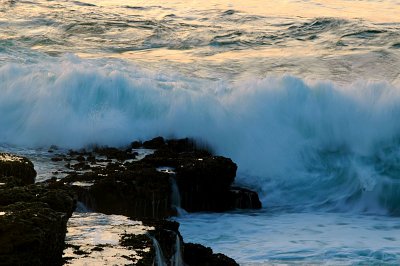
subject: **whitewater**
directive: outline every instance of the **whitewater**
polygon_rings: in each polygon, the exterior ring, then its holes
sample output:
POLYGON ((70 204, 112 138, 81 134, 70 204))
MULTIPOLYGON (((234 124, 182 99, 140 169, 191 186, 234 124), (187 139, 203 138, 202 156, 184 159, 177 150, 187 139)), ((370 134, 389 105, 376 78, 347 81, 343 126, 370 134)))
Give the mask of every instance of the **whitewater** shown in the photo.
POLYGON ((261 211, 245 212, 188 214, 178 218, 185 241, 201 243, 233 258, 243 265, 400 265, 400 31, 400 3, 396 1, 269 1, 167 1, 90 0, 84 1, 0 1, 0 149, 28 156, 35 163, 39 181, 47 179, 58 166, 50 162, 49 146, 55 145, 62 149, 89 147, 93 145, 123 146, 137 139, 146 140, 159 135, 169 138, 190 137, 211 147, 215 153, 232 158, 238 165, 237 183, 258 191, 264 207, 261 211))

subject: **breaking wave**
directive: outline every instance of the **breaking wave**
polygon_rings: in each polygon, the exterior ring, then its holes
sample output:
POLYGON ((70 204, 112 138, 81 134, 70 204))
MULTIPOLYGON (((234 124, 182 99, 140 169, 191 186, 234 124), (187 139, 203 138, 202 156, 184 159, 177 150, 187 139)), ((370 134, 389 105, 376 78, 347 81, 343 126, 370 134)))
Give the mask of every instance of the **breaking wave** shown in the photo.
POLYGON ((400 214, 400 110, 400 88, 385 82, 356 81, 349 85, 341 85, 328 81, 310 81, 291 76, 267 77, 263 79, 250 78, 239 82, 200 80, 173 74, 146 71, 133 65, 116 60, 84 60, 70 55, 59 59, 50 59, 34 64, 16 64, 8 63, 0 67, 0 142, 9 145, 40 147, 52 145, 77 148, 92 144, 115 145, 124 145, 135 139, 146 139, 159 135, 167 137, 192 137, 211 145, 217 153, 233 158, 240 165, 238 181, 258 190, 267 206, 287 206, 291 208, 326 208, 330 210, 355 210, 365 212, 400 214))

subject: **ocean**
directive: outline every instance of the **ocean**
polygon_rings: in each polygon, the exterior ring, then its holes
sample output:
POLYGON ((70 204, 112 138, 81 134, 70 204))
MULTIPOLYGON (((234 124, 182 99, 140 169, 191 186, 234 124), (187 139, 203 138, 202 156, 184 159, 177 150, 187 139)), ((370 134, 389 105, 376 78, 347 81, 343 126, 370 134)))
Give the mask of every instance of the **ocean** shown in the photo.
POLYGON ((242 265, 400 265, 400 2, 396 0, 253 0, 241 1, 213 0, 209 1, 185 0, 90 0, 78 1, 56 0, 0 0, 0 149, 28 156, 35 164, 39 182, 49 178, 58 165, 50 160, 49 146, 56 145, 61 149, 82 148, 92 145, 123 146, 136 139, 146 140, 159 135, 169 138, 191 137, 210 146, 216 154, 232 158, 238 165, 237 184, 258 191, 263 205, 263 210, 189 214, 176 218, 181 224, 181 231, 186 242, 199 242, 235 259, 242 265))

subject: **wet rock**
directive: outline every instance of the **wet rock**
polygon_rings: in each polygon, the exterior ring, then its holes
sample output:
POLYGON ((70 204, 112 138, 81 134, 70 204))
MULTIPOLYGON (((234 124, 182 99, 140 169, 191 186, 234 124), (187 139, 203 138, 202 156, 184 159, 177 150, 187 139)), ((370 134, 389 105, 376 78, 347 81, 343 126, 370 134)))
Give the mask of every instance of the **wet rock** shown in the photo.
POLYGON ((214 254, 211 248, 202 246, 202 245, 190 243, 184 243, 184 260, 187 265, 194 266, 238 266, 238 264, 232 259, 220 253, 214 254))
POLYGON ((152 140, 146 141, 143 143, 143 147, 147 149, 158 149, 162 148, 165 144, 165 141, 163 137, 158 137, 154 138, 152 140))
POLYGON ((51 161, 55 162, 59 162, 63 160, 63 158, 59 157, 55 157, 51 158, 51 161))
POLYGON ((237 166, 230 159, 216 156, 212 156, 210 157, 198 158, 194 159, 190 158, 180 162, 182 163, 176 168, 176 181, 178 185, 181 196, 181 200, 182 208, 190 212, 203 211, 223 211, 231 209, 232 204, 229 200, 229 189, 235 178, 237 166))
POLYGON ((132 149, 125 149, 121 150, 116 148, 108 147, 96 147, 94 150, 94 152, 98 155, 107 157, 107 159, 115 159, 119 161, 122 161, 131 159, 135 159, 136 155, 135 153, 130 150, 132 149))
POLYGON ((69 177, 64 181, 90 181, 94 184, 90 186, 73 186, 78 195, 79 199, 90 209, 107 214, 120 214, 129 216, 142 218, 146 217, 155 218, 164 218, 172 215, 171 202, 170 196, 171 192, 168 176, 151 169, 143 169, 139 171, 130 170, 111 172, 107 171, 100 175, 97 173, 83 175, 81 180, 80 176, 69 177))
POLYGON ((237 165, 231 159, 220 156, 212 156, 208 151, 194 147, 186 138, 182 140, 168 141, 166 143, 174 143, 171 149, 164 147, 143 159, 143 163, 146 163, 155 167, 163 167, 167 166, 173 168, 175 172, 174 180, 175 179, 179 189, 181 203, 181 207, 190 212, 205 211, 215 211, 219 212, 238 208, 247 209, 257 209, 261 207, 261 202, 259 201, 257 193, 246 189, 233 188, 231 187, 236 175, 237 165))
POLYGON ((143 144, 142 143, 141 141, 136 141, 132 142, 130 146, 131 146, 132 149, 137 149, 141 148, 143 144))
POLYGON ((168 265, 206 266, 208 265, 213 266, 237 266, 238 264, 232 259, 222 254, 216 253, 218 254, 213 253, 212 249, 198 244, 185 244, 179 230, 179 223, 173 221, 159 220, 158 221, 152 220, 144 220, 142 223, 155 229, 149 231, 148 235, 156 239, 160 247, 164 262, 168 265))
POLYGON ((246 209, 261 209, 262 205, 257 193, 248 189, 237 187, 231 187, 230 190, 230 198, 232 199, 228 200, 233 204, 232 206, 233 208, 246 209))
POLYGON ((76 157, 76 160, 79 162, 84 162, 86 160, 84 156, 80 155, 76 157))
POLYGON ((177 265, 173 262, 179 261, 180 258, 176 258, 177 254, 181 254, 181 249, 178 253, 176 249, 183 245, 183 240, 180 234, 179 229, 179 223, 174 221, 162 220, 152 220, 146 219, 148 220, 143 220, 143 224, 150 226, 154 228, 153 230, 149 231, 148 235, 153 238, 157 240, 162 250, 163 258, 168 265, 177 265), (179 241, 179 243, 176 242, 179 241))
POLYGON ((0 177, 13 177, 19 180, 21 184, 25 185, 28 184, 32 184, 35 182, 36 172, 34 169, 33 163, 28 159, 24 157, 11 154, 7 153, 0 153, 0 177))
MULTIPOLYGON (((205 211, 216 211, 220 212, 237 208, 260 208, 260 202, 256 193, 249 190, 231 187, 236 175, 237 166, 231 159, 219 156, 212 156, 210 152, 202 148, 197 147, 193 140, 188 139, 168 140, 159 137, 143 143, 143 147, 157 149, 140 161, 130 160, 131 156, 135 156, 134 152, 130 149, 119 150, 115 148, 97 148, 91 153, 86 152, 84 156, 93 155, 91 166, 84 162, 68 165, 77 171, 62 180, 71 185, 84 182, 89 182, 88 186, 73 186, 79 195, 79 199, 92 210, 109 214, 120 214, 132 217, 143 218, 147 217, 160 219, 176 214, 176 206, 172 206, 172 192, 176 193, 172 187, 171 178, 175 180, 177 184, 181 207, 190 212, 205 211), (174 171, 165 171, 161 173, 157 169, 165 166, 170 167, 174 171), (100 158, 107 155, 108 163, 100 158)), ((72 157, 83 153, 71 151, 72 157)), ((138 142, 134 145, 138 145, 142 142, 138 142)))
POLYGON ((49 186, 31 185, 27 186, 17 187, 10 188, 0 189, 0 208, 20 202, 27 202, 31 203, 36 202, 46 203, 48 207, 56 211, 64 213, 68 216, 70 216, 75 208, 76 201, 75 197, 73 193, 70 189, 66 187, 62 188, 58 188, 49 186))
POLYGON ((52 181, 42 184, 34 184, 23 186, 15 185, 11 182, 4 186, 0 186, 0 213, 4 214, 0 216, 0 265, 62 265, 62 252, 64 248, 64 241, 66 230, 66 223, 75 208, 76 200, 73 192, 61 183, 52 181))
MULTIPOLYGON (((260 204, 256 193, 246 189, 232 187, 238 166, 231 159, 213 155, 203 148, 198 148, 191 139, 171 140, 165 140, 160 137, 144 143, 138 142, 132 143, 131 148, 137 148, 156 149, 153 154, 148 155, 140 161, 130 160, 119 153, 131 153, 132 151, 128 149, 118 151, 114 150, 106 155, 97 148, 93 153, 90 172, 75 172, 62 180, 66 183, 71 184, 81 200, 89 209, 107 214, 122 214, 142 221, 146 225, 155 228, 147 233, 147 237, 127 234, 121 239, 120 244, 135 247, 150 245, 148 237, 156 240, 159 244, 164 261, 169 265, 181 264, 185 259, 185 265, 237 265, 233 260, 221 254, 213 254, 211 249, 197 245, 183 248, 183 241, 178 229, 179 224, 160 219, 175 215, 175 209, 172 205, 172 186, 171 179, 175 180, 178 187, 182 207, 189 211, 223 211, 238 208, 258 208, 260 204), (171 171, 160 172, 159 168, 165 166, 170 167, 171 171), (109 163, 103 159, 98 156, 106 156, 109 163)), ((144 254, 143 265, 150 265, 154 263, 156 249, 152 247, 149 253, 144 254)))
POLYGON ((18 202, 5 207, 1 207, 1 211, 6 213, 0 217, 0 265, 62 265, 62 253, 64 246, 64 241, 66 230, 66 225, 68 217, 65 213, 61 213, 54 210, 47 204, 42 202, 35 202, 31 203, 25 202, 18 202))
POLYGON ((197 143, 192 139, 187 138, 179 139, 172 139, 166 140, 161 137, 157 137, 150 140, 142 143, 138 141, 132 142, 131 146, 135 146, 137 148, 142 148, 158 150, 160 152, 179 153, 196 151, 197 152, 203 152, 207 154, 207 155, 211 155, 210 151, 210 147, 197 143))
MULTIPOLYGON (((123 259, 136 265, 154 265, 155 251, 151 238, 156 239, 160 245, 166 263, 173 265, 181 265, 185 259, 185 265, 237 265, 234 261, 221 254, 213 254, 210 248, 187 245, 183 248, 183 241, 178 229, 180 224, 160 219, 174 215, 176 210, 172 205, 172 187, 171 178, 176 181, 182 206, 189 211, 222 211, 237 208, 254 208, 257 204, 257 194, 249 190, 232 187, 237 167, 230 159, 213 155, 204 147, 199 147, 191 139, 166 140, 160 137, 147 142, 132 143, 130 149, 96 148, 92 151, 70 151, 68 156, 59 155, 55 156, 67 162, 67 167, 73 170, 61 183, 54 179, 33 186, 33 181, 26 182, 24 171, 0 176, 0 182, 6 183, 0 187, 0 223, 0 265, 62 265, 61 255, 64 245, 65 229, 67 221, 76 205, 75 192, 78 197, 89 209, 108 214, 122 214, 137 219, 144 220, 144 224, 153 228, 147 235, 125 234, 120 239, 120 245, 147 251, 140 254, 140 261, 130 253, 123 259), (158 150, 141 161, 136 161, 136 153, 131 149, 139 146, 158 150), (158 172, 159 166, 169 166, 175 170, 169 172, 158 172)), ((70 257, 64 256, 67 261, 77 255, 87 258, 112 249, 111 243, 84 249, 80 246, 70 247, 73 251, 70 257)), ((22 163, 29 165, 23 158, 22 163)))

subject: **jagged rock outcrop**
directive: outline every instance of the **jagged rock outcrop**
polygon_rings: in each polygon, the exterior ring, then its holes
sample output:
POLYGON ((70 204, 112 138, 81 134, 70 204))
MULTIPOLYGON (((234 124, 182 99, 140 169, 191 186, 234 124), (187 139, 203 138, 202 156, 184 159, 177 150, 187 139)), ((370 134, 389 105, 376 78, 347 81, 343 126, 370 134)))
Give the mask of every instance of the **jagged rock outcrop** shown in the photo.
POLYGON ((177 184, 181 207, 190 212, 205 211, 224 211, 239 208, 260 208, 261 204, 256 193, 247 189, 232 187, 236 174, 237 166, 231 159, 219 156, 213 156, 210 152, 188 139, 168 140, 159 137, 149 141, 132 143, 132 147, 150 149, 156 149, 141 160, 134 160, 137 153, 131 149, 99 148, 90 152, 70 152, 70 157, 65 158, 68 162, 67 166, 78 172, 69 175, 62 181, 73 185, 79 196, 79 200, 92 210, 110 214, 121 214, 134 217, 164 218, 175 214, 176 210, 172 201, 174 190, 171 183, 177 184), (167 167, 172 170, 168 172, 159 169, 163 167, 167 167), (176 182, 171 182, 172 178, 176 182))
MULTIPOLYGON (((3 164, 0 164, 0 265, 61 265, 66 262, 62 257, 67 223, 75 208, 77 196, 90 208, 106 214, 125 214, 135 219, 140 218, 144 224, 153 228, 145 235, 127 234, 121 235, 120 245, 141 250, 140 259, 125 257, 139 265, 149 265, 154 263, 157 257, 156 241, 162 254, 162 260, 169 265, 237 265, 233 260, 221 254, 213 254, 211 249, 198 245, 184 244, 178 229, 178 223, 160 219, 175 214, 172 183, 176 183, 183 192, 179 193, 184 207, 191 211, 221 211, 234 208, 253 208, 258 198, 252 198, 252 192, 245 189, 231 187, 236 171, 236 166, 230 159, 211 155, 208 151, 199 148, 189 139, 166 141, 160 137, 146 143, 137 142, 131 145, 157 149, 153 154, 140 161, 135 160, 137 153, 131 149, 97 148, 90 152, 73 152, 53 158, 54 161, 66 161, 69 168, 73 169, 69 176, 60 181, 54 179, 41 183, 34 183, 36 173, 29 159, 8 154, 3 156, 3 164), (160 165, 174 168, 171 172, 159 170, 160 165), (202 193, 212 198, 207 200, 202 193)), ((78 246, 72 246, 73 254, 88 255, 78 246)), ((89 252, 101 252, 110 246, 96 246, 89 252)))
MULTIPOLYGON (((181 207, 190 212, 205 211, 225 211, 237 208, 250 209, 256 209, 261 208, 261 202, 259 201, 257 193, 250 190, 237 187, 232 187, 236 174, 237 166, 231 159, 220 156, 214 156, 209 152, 203 148, 196 146, 193 141, 186 139, 162 141, 163 139, 159 137, 156 142, 152 140, 150 146, 158 149, 152 154, 143 159, 143 162, 158 167, 167 166, 173 168, 175 173, 173 177, 175 179, 179 189, 181 200, 181 207)), ((149 145, 144 142, 143 146, 149 145)))
POLYGON ((0 165, 0 243, 0 265, 62 265, 62 254, 64 247, 64 241, 66 230, 66 224, 75 207, 76 200, 73 192, 61 183, 53 181, 41 184, 33 184, 36 173, 33 168, 33 164, 28 159, 21 157, 8 154, 3 156, 0 165))

